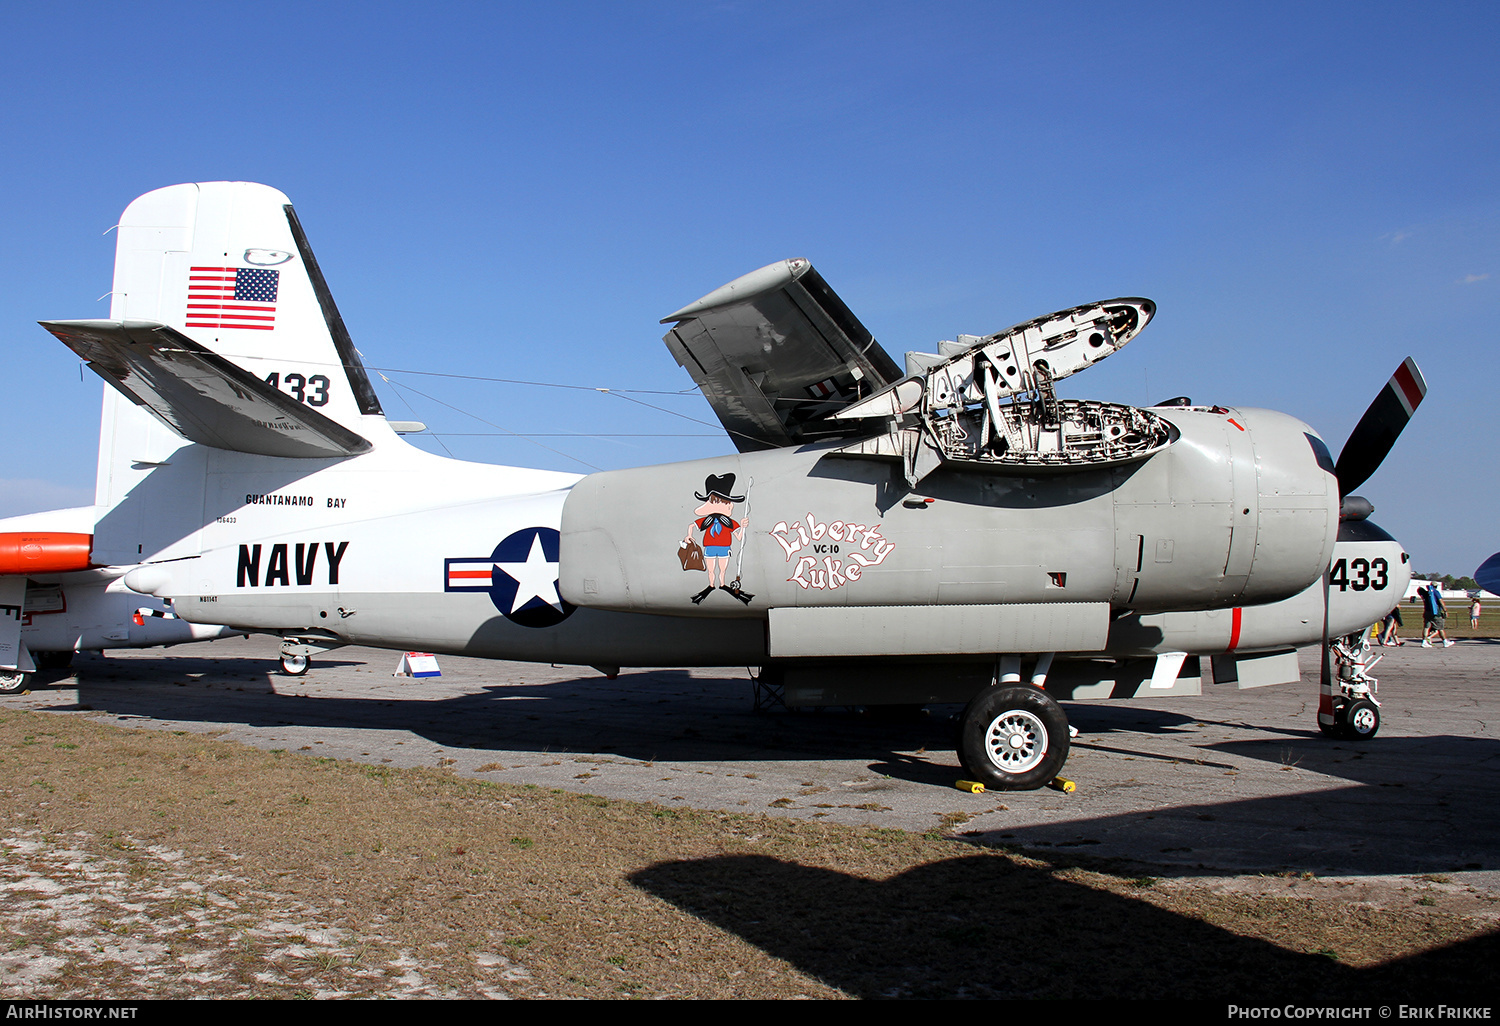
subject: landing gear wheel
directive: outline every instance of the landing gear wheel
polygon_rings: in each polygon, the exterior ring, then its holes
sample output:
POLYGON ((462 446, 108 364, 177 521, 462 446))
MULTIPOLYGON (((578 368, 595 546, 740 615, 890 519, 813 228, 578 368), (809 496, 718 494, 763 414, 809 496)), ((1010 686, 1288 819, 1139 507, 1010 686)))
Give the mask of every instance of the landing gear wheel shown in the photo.
POLYGON ((1331 725, 1325 724, 1319 719, 1319 728, 1324 736, 1340 740, 1365 741, 1372 739, 1379 730, 1380 722, 1379 708, 1374 702, 1367 699, 1357 699, 1352 702, 1340 701, 1334 706, 1333 714, 1335 722, 1331 725))
POLYGON ((988 687, 973 698, 960 718, 958 754, 966 772, 974 779, 995 790, 1028 790, 1041 788, 1057 776, 1068 756, 1069 732, 1065 714, 1051 697, 1035 687, 1006 685, 988 687))
POLYGON ((292 655, 282 654, 280 658, 281 671, 286 676, 301 676, 307 673, 311 664, 310 657, 303 655, 292 655))
POLYGON ((1321 733, 1326 737, 1333 739, 1345 739, 1345 713, 1347 706, 1341 703, 1334 705, 1332 713, 1334 723, 1328 724, 1323 722, 1321 716, 1318 719, 1318 726, 1321 733))
POLYGON ((19 693, 27 689, 31 674, 17 670, 0 670, 0 694, 12 694, 19 693))
POLYGON ((1372 702, 1366 699, 1359 699, 1347 706, 1342 717, 1343 737, 1355 741, 1366 741, 1372 739, 1379 730, 1380 718, 1378 707, 1372 702))

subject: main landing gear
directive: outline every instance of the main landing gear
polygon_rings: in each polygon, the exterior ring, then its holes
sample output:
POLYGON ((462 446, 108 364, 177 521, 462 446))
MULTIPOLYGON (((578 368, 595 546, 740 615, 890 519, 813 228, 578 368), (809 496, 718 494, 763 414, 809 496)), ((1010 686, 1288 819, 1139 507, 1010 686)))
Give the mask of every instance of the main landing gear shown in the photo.
MULTIPOLYGON (((70 649, 61 651, 38 651, 29 653, 36 671, 66 670, 70 667, 74 653, 70 649)), ((23 692, 29 688, 35 675, 33 671, 0 668, 0 694, 13 694, 23 692)))
POLYGON ((316 654, 322 654, 341 647, 346 643, 335 638, 316 633, 286 634, 281 636, 280 668, 283 675, 295 677, 306 675, 311 666, 311 657, 316 654))
POLYGON ((1063 709, 1040 687, 1004 683, 984 689, 970 701, 959 722, 958 755, 968 775, 993 790, 1028 790, 1043 787, 1059 775, 1069 751, 1069 729, 1063 709))

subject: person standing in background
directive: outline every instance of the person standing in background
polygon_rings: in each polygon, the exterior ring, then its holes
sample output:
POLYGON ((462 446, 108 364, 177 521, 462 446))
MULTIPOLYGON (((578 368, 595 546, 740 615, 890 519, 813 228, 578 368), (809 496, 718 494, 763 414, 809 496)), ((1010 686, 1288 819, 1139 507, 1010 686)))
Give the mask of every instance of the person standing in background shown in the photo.
POLYGON ((1418 589, 1424 600, 1424 632, 1423 647, 1432 647, 1431 641, 1435 638, 1442 641, 1443 647, 1450 647, 1453 643, 1445 634, 1446 619, 1446 608, 1442 598, 1438 583, 1432 582, 1426 589, 1418 589))
POLYGON ((1400 646, 1405 643, 1397 636, 1397 629, 1403 625, 1399 607, 1394 607, 1384 619, 1384 632, 1379 640, 1380 644, 1384 646, 1400 646))

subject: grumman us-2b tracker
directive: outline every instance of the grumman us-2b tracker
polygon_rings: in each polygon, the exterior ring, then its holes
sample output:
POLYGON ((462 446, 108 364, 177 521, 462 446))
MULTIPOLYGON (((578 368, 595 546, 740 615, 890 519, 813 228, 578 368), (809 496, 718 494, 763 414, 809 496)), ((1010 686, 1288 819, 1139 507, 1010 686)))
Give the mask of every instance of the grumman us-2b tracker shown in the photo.
MULTIPOLYGON (((1329 733, 1373 735, 1379 708, 1357 659, 1330 673, 1327 641, 1379 620, 1403 593, 1410 572, 1401 546, 1367 519, 1370 504, 1348 493, 1373 473, 1427 388, 1412 362, 1403 363, 1335 461, 1311 427, 1276 411, 1172 402, 1149 408, 1057 397, 1055 383, 1118 351, 1148 326, 1156 307, 1144 298, 1111 299, 1047 315, 988 336, 961 336, 896 364, 806 260, 784 260, 738 279, 668 316, 667 347, 700 387, 739 451, 730 456, 583 476, 446 460, 409 445, 386 419, 287 197, 261 184, 211 183, 159 189, 132 202, 120 221, 110 320, 43 322, 107 382, 91 533, 31 533, 33 551, 60 557, 32 583, 68 586, 69 574, 110 567, 135 592, 167 601, 181 621, 278 635, 294 663, 345 644, 592 666, 611 676, 624 666, 750 666, 792 706, 964 703, 958 749, 968 775, 994 788, 1033 789, 1056 777, 1068 753, 1069 727, 1057 700, 1198 693, 1198 656, 1211 656, 1215 682, 1246 687, 1299 680, 1295 646, 1325 639, 1320 725, 1329 733)), ((0 521, 0 545, 18 533, 0 521)))

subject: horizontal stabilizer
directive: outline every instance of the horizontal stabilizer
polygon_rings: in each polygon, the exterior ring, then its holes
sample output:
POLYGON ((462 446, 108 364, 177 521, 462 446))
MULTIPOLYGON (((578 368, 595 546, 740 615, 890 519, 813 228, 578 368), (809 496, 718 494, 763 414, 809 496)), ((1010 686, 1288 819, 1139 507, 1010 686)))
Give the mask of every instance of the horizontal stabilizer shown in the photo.
POLYGON ((868 434, 866 425, 828 420, 829 415, 903 377, 900 368, 805 259, 784 260, 741 277, 663 319, 677 324, 663 339, 674 356, 696 382, 741 452, 868 434))
POLYGON ((345 457, 369 451, 371 444, 364 438, 268 384, 172 328, 152 321, 88 321, 40 322, 112 386, 188 440, 216 448, 269 456, 300 458, 345 457))

